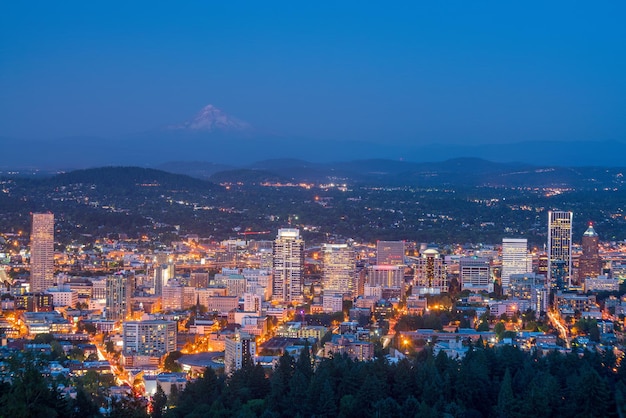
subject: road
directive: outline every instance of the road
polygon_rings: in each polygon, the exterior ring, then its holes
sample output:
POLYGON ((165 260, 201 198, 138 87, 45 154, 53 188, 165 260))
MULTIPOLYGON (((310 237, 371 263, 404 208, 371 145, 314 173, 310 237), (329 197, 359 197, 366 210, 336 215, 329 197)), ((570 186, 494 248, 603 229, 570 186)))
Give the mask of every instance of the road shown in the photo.
POLYGON ((571 347, 571 343, 568 331, 566 327, 562 324, 558 317, 554 312, 550 310, 547 314, 550 320, 554 327, 558 329, 561 337, 566 343, 566 346, 569 350, 571 347))

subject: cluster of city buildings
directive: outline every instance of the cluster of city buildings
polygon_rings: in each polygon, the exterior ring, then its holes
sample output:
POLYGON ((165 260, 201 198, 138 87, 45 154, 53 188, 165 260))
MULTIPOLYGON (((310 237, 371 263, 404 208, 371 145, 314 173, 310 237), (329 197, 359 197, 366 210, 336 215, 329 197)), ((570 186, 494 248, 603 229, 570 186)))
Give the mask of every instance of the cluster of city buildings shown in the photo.
MULTIPOLYGON (((503 238, 501 246, 439 247, 392 240, 360 245, 349 240, 307 247, 298 228, 280 228, 274 240, 227 240, 217 244, 204 242, 196 236, 189 236, 166 249, 143 251, 129 242, 102 242, 97 253, 74 251, 72 255, 57 253, 55 275, 54 214, 48 213, 33 214, 29 256, 29 280, 12 280, 0 269, 9 296, 2 299, 2 311, 21 314, 10 323, 4 319, 0 324, 4 339, 44 333, 75 334, 79 323, 107 334, 121 358, 120 363, 130 370, 158 369, 167 354, 180 349, 191 355, 197 352, 224 352, 223 357, 210 356, 207 366, 221 365, 229 373, 249 361, 272 364, 272 354, 285 351, 294 353, 318 343, 318 356, 344 355, 363 361, 374 357, 371 319, 387 321, 392 333, 396 313, 419 315, 439 307, 427 304, 430 296, 463 292, 478 301, 477 315, 488 309, 495 318, 534 310, 538 317, 552 311, 561 321, 575 316, 603 321, 608 315, 615 320, 626 310, 626 302, 615 298, 601 312, 593 293, 617 291, 626 270, 626 253, 601 249, 599 238, 591 224, 576 246, 572 236, 572 212, 550 211, 548 219, 548 241, 544 249, 529 249, 526 238, 503 238), (306 324, 305 315, 344 312, 343 317, 330 326, 306 324), (71 274, 80 259, 82 274, 71 274), (487 293, 503 297, 489 299, 487 293)), ((457 354, 463 351, 458 338, 441 338, 437 349, 457 354)))

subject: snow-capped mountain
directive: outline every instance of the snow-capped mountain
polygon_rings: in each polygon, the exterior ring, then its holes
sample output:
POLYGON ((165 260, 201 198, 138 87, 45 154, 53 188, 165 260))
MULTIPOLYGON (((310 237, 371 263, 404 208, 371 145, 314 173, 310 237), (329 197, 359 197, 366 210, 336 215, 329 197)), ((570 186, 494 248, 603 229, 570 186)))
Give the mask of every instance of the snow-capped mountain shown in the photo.
POLYGON ((233 117, 227 114, 218 108, 210 104, 208 104, 193 118, 180 124, 168 126, 168 129, 177 130, 183 130, 207 132, 220 131, 244 131, 248 130, 252 127, 246 122, 233 117))

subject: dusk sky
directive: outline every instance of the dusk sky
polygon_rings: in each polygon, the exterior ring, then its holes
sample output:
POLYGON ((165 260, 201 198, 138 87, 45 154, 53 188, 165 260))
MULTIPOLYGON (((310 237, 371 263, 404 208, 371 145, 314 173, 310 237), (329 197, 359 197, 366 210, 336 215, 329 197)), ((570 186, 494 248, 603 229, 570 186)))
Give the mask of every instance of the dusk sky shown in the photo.
POLYGON ((188 119, 209 102, 258 129, 281 134, 329 140, 364 140, 374 142, 451 143, 498 143, 531 140, 624 140, 626 132, 626 5, 622 2, 421 2, 416 5, 354 2, 134 2, 48 1, 44 2, 4 2, 0 15, 0 136, 19 138, 49 138, 78 135, 111 137, 149 130, 188 119))

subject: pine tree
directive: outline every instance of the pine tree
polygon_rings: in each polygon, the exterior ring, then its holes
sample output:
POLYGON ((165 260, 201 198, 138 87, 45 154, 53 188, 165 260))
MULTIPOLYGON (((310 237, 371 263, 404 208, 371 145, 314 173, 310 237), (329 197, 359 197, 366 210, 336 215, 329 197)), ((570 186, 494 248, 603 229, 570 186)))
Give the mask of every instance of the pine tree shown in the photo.
POLYGON ((320 417, 327 417, 329 418, 337 416, 337 403, 335 398, 335 394, 333 390, 330 382, 326 380, 323 385, 322 390, 319 397, 319 402, 316 409, 320 417))
POLYGON ((517 403, 513 392, 511 375, 508 367, 505 372, 504 377, 500 385, 497 401, 496 410, 497 417, 502 418, 507 418, 517 416, 517 403))
POLYGON ((166 407, 168 402, 168 398, 162 388, 161 385, 157 384, 157 388, 155 393, 152 398, 151 403, 152 415, 151 413, 152 418, 162 418, 164 414, 164 411, 166 407))

